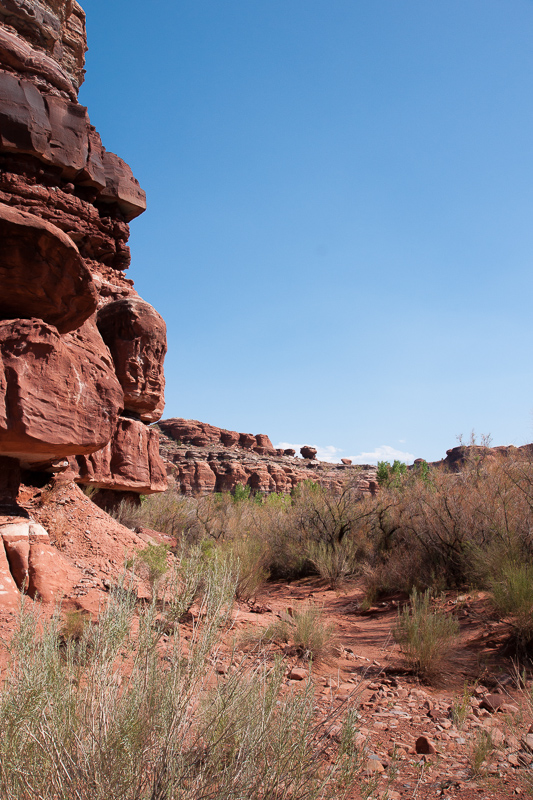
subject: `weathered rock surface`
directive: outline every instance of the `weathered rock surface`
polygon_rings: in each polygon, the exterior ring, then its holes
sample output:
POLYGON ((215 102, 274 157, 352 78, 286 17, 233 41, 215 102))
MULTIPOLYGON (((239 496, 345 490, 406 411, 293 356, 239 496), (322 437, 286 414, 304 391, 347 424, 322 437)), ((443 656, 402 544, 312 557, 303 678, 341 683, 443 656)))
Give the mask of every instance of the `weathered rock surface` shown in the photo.
POLYGON ((163 491, 167 488, 166 468, 159 454, 159 436, 157 431, 137 420, 120 417, 112 437, 105 447, 87 456, 77 456, 77 482, 98 488, 124 492, 133 492, 145 494, 163 491))
POLYGON ((104 205, 103 212, 115 204, 126 222, 136 217, 146 209, 146 197, 127 164, 117 156, 105 150, 98 135, 92 127, 85 107, 56 95, 41 92, 33 82, 6 72, 0 72, 0 148, 3 152, 33 157, 43 164, 55 168, 56 181, 72 182, 83 188, 92 189, 92 201, 98 206, 104 205))
POLYGON ((341 464, 331 464, 312 459, 305 461, 294 457, 295 450, 279 451, 274 449, 268 437, 263 434, 253 435, 230 431, 197 421, 175 418, 160 421, 156 427, 161 431, 160 451, 166 464, 169 476, 181 493, 188 495, 232 491, 238 483, 260 493, 290 492, 297 484, 309 479, 318 482, 336 492, 341 492, 347 481, 354 482, 363 494, 377 493, 376 468, 370 465, 352 467, 341 464))
POLYGON ((128 222, 146 209, 145 195, 126 162, 104 148, 85 107, 77 102, 77 92, 83 79, 86 44, 84 12, 75 0, 0 0, 0 283, 3 290, 0 297, 0 505, 14 505, 21 467, 55 472, 69 468, 68 457, 80 456, 80 466, 75 462, 77 479, 103 487, 140 493, 165 489, 165 471, 158 455, 157 432, 144 424, 160 418, 164 403, 163 361, 166 350, 166 330, 160 315, 139 297, 124 272, 130 263, 128 222), (105 342, 96 326, 98 308, 105 342), (92 460, 82 459, 101 450, 92 460))
POLYGON ((76 93, 84 78, 84 56, 87 49, 85 33, 85 13, 76 0, 2 0, 0 7, 0 22, 4 26, 3 30, 4 34, 9 32, 14 39, 18 39, 18 59, 8 58, 3 50, 0 54, 3 65, 19 71, 27 71, 49 82, 57 88, 76 93), (53 81, 57 73, 67 85, 58 85, 53 81))
POLYGON ((96 288, 89 271, 85 265, 74 242, 60 229, 32 214, 21 212, 0 203, 0 283, 2 290, 0 297, 0 319, 30 318, 35 317, 55 326, 61 334, 79 328, 96 310, 98 299, 96 288))
POLYGON ((104 341, 109 347, 114 363, 117 376, 124 392, 124 409, 138 414, 142 421, 153 422, 160 418, 164 405, 164 384, 163 363, 166 352, 166 326, 163 320, 153 307, 141 299, 133 297, 117 300, 102 307, 97 315, 97 325, 104 341))
POLYGON ((20 604, 20 596, 18 588, 12 575, 8 559, 6 553, 4 545, 0 538, 0 608, 7 608, 16 609, 20 604))
POLYGON ((222 429, 212 425, 194 420, 188 420, 180 418, 173 418, 159 422, 160 429, 173 439, 184 444, 191 444, 198 447, 204 447, 210 445, 222 445, 228 448, 236 448, 258 452, 263 455, 276 455, 276 451, 267 435, 263 434, 255 435, 222 429))
POLYGON ((48 543, 40 541, 30 543, 28 571, 28 584, 27 593, 33 599, 39 599, 46 603, 54 603, 60 601, 62 597, 70 592, 78 579, 78 574, 55 547, 48 543))
POLYGON ((0 451, 3 455, 18 459, 24 465, 43 462, 78 453, 90 453, 104 446, 113 434, 119 411, 123 403, 123 394, 115 374, 109 353, 93 323, 87 322, 79 330, 61 337, 56 328, 38 319, 25 320, 0 321, 0 369, 5 387, 0 412, 0 451))

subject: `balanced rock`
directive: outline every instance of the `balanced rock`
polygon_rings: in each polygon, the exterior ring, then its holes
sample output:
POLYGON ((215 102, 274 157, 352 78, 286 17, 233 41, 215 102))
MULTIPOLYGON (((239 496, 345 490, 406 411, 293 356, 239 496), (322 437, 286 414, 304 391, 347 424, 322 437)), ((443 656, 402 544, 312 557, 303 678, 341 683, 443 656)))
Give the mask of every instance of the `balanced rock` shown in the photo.
POLYGON ((301 456, 305 459, 313 460, 316 459, 317 453, 317 449, 306 445, 300 448, 300 452, 301 456))

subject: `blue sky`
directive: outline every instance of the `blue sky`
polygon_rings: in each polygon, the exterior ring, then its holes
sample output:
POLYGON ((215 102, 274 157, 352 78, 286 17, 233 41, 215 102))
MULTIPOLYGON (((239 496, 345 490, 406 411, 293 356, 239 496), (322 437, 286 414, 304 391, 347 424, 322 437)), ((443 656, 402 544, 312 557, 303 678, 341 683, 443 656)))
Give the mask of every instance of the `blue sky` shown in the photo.
POLYGON ((531 303, 533 276, 533 1, 527 0, 157 0, 85 0, 89 41, 86 81, 79 95, 107 147, 128 161, 148 196, 148 211, 132 223, 130 275, 141 295, 156 307, 168 324, 166 417, 182 416, 241 431, 269 434, 273 442, 315 444, 329 458, 442 458, 460 434, 491 434, 494 445, 533 441, 533 392, 531 303))

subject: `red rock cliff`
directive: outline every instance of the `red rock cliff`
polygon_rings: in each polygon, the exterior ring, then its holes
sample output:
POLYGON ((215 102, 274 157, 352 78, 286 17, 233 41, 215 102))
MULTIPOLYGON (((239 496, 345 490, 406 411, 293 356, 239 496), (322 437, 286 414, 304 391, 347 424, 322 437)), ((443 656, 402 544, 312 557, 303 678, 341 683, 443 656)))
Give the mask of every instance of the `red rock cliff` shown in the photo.
POLYGON ((165 471, 158 452, 157 432, 146 425, 160 418, 164 405, 163 361, 166 351, 166 326, 155 310, 138 296, 125 272, 130 264, 128 223, 146 209, 145 195, 125 161, 105 149, 77 95, 84 76, 85 13, 75 0, 0 0, 0 505, 14 502, 20 469, 55 472, 69 468, 71 477, 98 488, 141 493, 160 491, 166 487, 165 471))

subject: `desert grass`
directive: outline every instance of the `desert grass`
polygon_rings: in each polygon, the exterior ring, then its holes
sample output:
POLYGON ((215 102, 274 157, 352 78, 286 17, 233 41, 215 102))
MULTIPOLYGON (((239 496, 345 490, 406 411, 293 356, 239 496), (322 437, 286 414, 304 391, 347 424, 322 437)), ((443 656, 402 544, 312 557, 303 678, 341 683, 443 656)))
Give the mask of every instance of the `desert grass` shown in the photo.
POLYGON ((224 678, 215 674, 212 665, 230 618, 235 589, 235 570, 223 559, 215 558, 205 562, 198 556, 195 580, 185 586, 183 575, 176 580, 184 595, 169 605, 176 615, 195 597, 198 610, 190 640, 181 638, 179 624, 164 650, 157 621, 162 610, 156 602, 140 608, 126 585, 117 587, 96 622, 75 628, 76 636, 64 638, 59 613, 48 622, 22 604, 17 630, 9 645, 10 662, 0 695, 0 795, 8 800, 56 800, 63 797, 72 800, 179 800, 253 798, 257 800, 292 800, 346 797, 361 767, 362 755, 354 745, 356 714, 348 714, 332 759, 326 723, 316 724, 312 683, 286 695, 282 691, 286 669, 281 659, 271 661, 255 652, 253 657, 244 656, 224 678))

